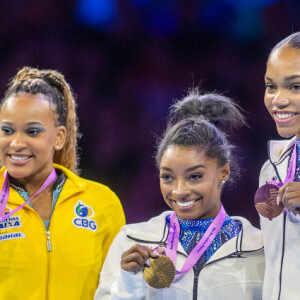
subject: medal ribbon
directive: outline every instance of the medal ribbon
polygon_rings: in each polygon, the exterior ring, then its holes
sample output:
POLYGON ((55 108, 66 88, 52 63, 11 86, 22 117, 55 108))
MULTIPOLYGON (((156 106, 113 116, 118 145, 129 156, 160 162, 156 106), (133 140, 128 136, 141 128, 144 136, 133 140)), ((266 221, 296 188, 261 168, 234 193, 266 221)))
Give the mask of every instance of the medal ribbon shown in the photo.
POLYGON ((287 170, 287 175, 283 184, 284 185, 288 182, 290 182, 294 180, 295 173, 296 169, 296 159, 297 153, 296 148, 296 144, 295 144, 291 158, 289 165, 288 172, 287 170))
MULTIPOLYGON (((219 212, 203 236, 192 251, 188 256, 181 270, 176 272, 177 274, 184 273, 188 272, 196 264, 198 260, 206 250, 212 242, 218 233, 224 222, 226 217, 226 213, 222 204, 219 212)), ((167 243, 166 255, 173 261, 174 265, 176 265, 176 257, 179 239, 180 229, 179 223, 175 212, 173 212, 170 219, 170 228, 167 243)))
MULTIPOLYGON (((268 184, 273 184, 279 187, 280 188, 288 182, 290 182, 294 180, 295 173, 296 169, 296 159, 297 153, 296 148, 297 150, 296 143, 295 145, 292 154, 289 164, 286 177, 283 183, 273 180, 267 181, 268 184)), ((287 213, 287 210, 285 209, 284 208, 283 213, 287 213)))
POLYGON ((289 164, 286 177, 283 183, 272 180, 268 181, 269 184, 274 184, 278 186, 279 188, 286 184, 288 182, 290 182, 294 180, 295 173, 296 169, 296 157, 297 153, 296 148, 296 144, 295 144, 289 164))
POLYGON ((25 206, 27 204, 36 196, 46 188, 52 183, 53 183, 56 178, 56 173, 54 167, 51 172, 43 184, 36 193, 32 196, 25 202, 21 205, 12 211, 5 215, 3 215, 5 208, 6 205, 8 201, 9 196, 9 192, 8 175, 7 170, 5 170, 4 175, 4 183, 0 192, 0 222, 1 222, 8 218, 15 213, 25 206))

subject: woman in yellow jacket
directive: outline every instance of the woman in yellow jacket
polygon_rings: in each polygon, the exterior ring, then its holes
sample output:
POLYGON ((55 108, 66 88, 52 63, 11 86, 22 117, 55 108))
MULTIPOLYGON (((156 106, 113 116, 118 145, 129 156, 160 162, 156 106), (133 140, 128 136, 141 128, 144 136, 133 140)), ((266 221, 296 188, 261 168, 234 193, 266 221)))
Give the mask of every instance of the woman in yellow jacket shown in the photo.
POLYGON ((124 214, 119 199, 108 187, 79 177, 77 166, 77 119, 74 98, 69 87, 62 74, 52 70, 41 70, 25 67, 19 71, 10 83, 5 96, 0 105, 0 160, 3 166, 0 173, 0 299, 33 299, 39 300, 80 299, 85 300, 92 299, 98 284, 100 271, 111 242, 125 222, 124 214))

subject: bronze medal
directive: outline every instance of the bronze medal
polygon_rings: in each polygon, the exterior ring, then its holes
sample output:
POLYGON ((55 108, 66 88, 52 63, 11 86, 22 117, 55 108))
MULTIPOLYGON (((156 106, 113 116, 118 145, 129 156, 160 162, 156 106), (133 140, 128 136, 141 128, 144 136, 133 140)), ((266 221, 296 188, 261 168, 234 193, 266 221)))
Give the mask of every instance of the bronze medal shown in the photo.
POLYGON ((277 185, 266 183, 268 184, 266 184, 262 186, 256 191, 254 201, 256 210, 257 210, 259 214, 271 220, 281 214, 284 208, 283 204, 281 202, 278 206, 277 201, 277 199, 279 188, 277 185))
POLYGON ((143 273, 144 278, 147 283, 152 287, 158 289, 169 287, 172 282, 174 279, 176 271, 175 267, 171 259, 165 255, 160 255, 156 258, 150 258, 150 267, 146 266, 145 267, 143 273))

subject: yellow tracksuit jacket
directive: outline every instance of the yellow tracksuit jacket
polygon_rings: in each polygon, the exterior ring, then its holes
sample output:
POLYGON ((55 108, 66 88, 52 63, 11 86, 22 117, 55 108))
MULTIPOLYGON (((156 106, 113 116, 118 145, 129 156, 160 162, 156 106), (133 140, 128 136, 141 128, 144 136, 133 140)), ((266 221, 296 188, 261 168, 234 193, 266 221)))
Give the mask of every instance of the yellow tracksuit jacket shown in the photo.
MULTIPOLYGON (((124 224, 125 219, 122 207, 118 198, 108 187, 79 177, 62 166, 54 165, 56 169, 61 169, 65 173, 66 180, 53 212, 49 229, 47 232, 40 216, 28 205, 23 208, 6 220, 0 223, 0 300, 78 300, 92 300, 97 287, 101 268, 111 243, 114 238, 124 224)), ((6 206, 7 213, 25 202, 22 198, 14 189, 10 188, 9 200, 6 206)), ((2 187, 4 167, 0 171, 0 187, 2 187)))

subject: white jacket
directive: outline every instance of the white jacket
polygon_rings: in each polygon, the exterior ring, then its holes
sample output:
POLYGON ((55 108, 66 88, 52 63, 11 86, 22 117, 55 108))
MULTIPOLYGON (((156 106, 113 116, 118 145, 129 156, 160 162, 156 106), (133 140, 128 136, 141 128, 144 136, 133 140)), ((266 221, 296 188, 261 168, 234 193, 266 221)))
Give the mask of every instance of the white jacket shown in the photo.
MULTIPOLYGON (((300 219, 299 215, 296 217, 289 213, 278 216, 271 221, 267 218, 260 216, 261 226, 264 238, 266 268, 264 281, 263 300, 295 300, 300 299, 300 219)), ((295 138, 290 140, 270 141, 268 146, 269 150, 269 160, 263 166, 261 170, 259 185, 263 185, 269 180, 273 179, 283 182, 287 174, 288 164, 295 142, 295 138)))
MULTIPOLYGON (((166 211, 160 215, 151 219, 147 222, 128 225, 124 226, 112 244, 100 275, 100 284, 95 295, 95 300, 122 299, 131 299, 140 300, 144 299, 159 300, 190 300, 194 299, 209 300, 222 300, 226 299, 235 300, 240 300, 261 299, 264 269, 263 246, 261 231, 253 227, 246 219, 239 217, 233 217, 242 223, 242 229, 239 235, 229 240, 218 249, 206 264, 198 276, 194 275, 193 269, 185 274, 176 275, 175 279, 169 288, 159 289, 150 288, 144 280, 141 271, 136 274, 123 271, 120 267, 121 254, 137 243, 153 247, 160 245, 165 246, 168 233, 168 227, 166 224, 166 216, 171 214, 171 211, 166 211)), ((176 269, 179 270, 185 261, 187 255, 179 242, 176 264, 176 269)))

